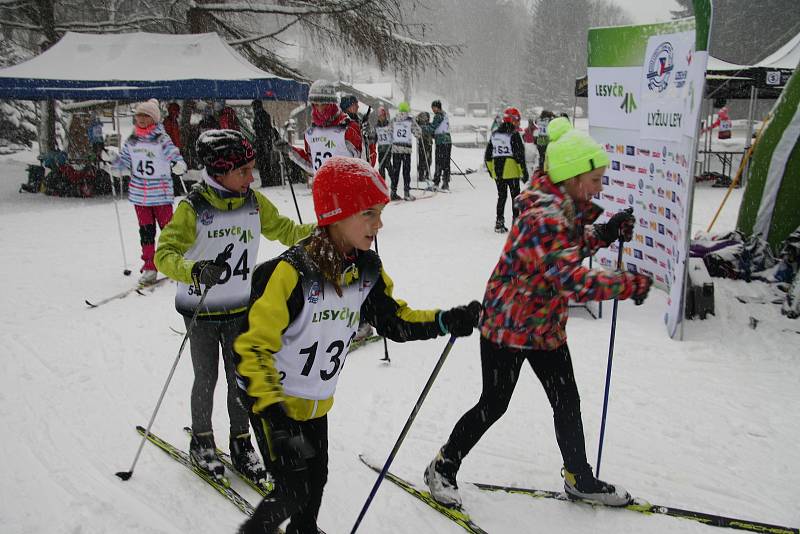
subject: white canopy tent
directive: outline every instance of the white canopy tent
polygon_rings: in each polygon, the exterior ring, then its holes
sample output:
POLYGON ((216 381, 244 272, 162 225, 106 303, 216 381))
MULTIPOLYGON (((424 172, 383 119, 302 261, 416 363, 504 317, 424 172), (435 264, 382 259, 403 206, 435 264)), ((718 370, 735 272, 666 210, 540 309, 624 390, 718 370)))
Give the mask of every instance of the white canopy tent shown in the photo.
POLYGON ((29 99, 116 100, 210 98, 227 98, 306 101, 308 86, 304 83, 276 76, 253 66, 215 33, 174 35, 139 32, 123 34, 91 34, 67 32, 53 47, 28 61, 0 70, 0 98, 29 99))

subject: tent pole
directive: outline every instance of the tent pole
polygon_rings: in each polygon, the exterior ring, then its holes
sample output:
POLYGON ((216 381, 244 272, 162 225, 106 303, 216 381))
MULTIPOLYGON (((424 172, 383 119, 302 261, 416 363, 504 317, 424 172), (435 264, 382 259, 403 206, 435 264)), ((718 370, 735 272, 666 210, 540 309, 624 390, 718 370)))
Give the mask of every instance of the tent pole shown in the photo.
MULTIPOLYGON (((751 89, 751 106, 752 110, 750 122, 750 127, 748 131, 748 135, 746 143, 746 147, 749 148, 751 147, 753 131, 752 128, 753 128, 752 117, 755 112, 758 100, 758 88, 754 86, 751 89)), ((749 179, 750 162, 748 161, 742 176, 742 186, 746 185, 749 179)))
POLYGON ((707 106, 708 113, 707 117, 707 130, 705 134, 704 144, 705 150, 703 165, 703 173, 710 172, 710 159, 711 155, 710 153, 712 146, 712 131, 710 127, 713 121, 713 100, 709 98, 707 106))

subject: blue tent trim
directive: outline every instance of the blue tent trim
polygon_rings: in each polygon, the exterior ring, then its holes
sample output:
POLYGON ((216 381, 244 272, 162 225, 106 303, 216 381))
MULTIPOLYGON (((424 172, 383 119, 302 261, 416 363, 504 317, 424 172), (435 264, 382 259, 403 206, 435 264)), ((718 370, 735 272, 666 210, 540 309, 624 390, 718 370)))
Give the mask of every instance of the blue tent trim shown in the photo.
POLYGON ((86 81, 51 79, 17 78, 0 78, 0 99, 42 100, 53 99, 80 100, 140 100, 152 98, 163 99, 190 99, 209 98, 232 99, 254 99, 282 101, 307 101, 309 87, 307 84, 280 78, 240 80, 218 80, 196 79, 147 81, 137 80, 104 80, 86 81))

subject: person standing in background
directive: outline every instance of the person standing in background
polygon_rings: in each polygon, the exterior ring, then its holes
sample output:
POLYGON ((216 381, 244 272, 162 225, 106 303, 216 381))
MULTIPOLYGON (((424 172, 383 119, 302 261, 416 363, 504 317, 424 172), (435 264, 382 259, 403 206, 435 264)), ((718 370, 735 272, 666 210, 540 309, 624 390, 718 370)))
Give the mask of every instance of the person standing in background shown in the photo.
POLYGON ((507 198, 510 194, 512 206, 512 215, 515 220, 518 214, 518 208, 514 205, 514 200, 520 192, 520 179, 526 184, 529 178, 525 160, 525 151, 523 142, 518 130, 521 118, 520 113, 516 108, 510 107, 503 111, 502 124, 492 133, 485 150, 484 158, 491 177, 495 180, 498 193, 496 209, 496 216, 495 233, 506 233, 508 229, 504 223, 505 206, 507 198))
POLYGON ((164 130, 158 101, 154 98, 136 105, 134 112, 135 127, 133 132, 123 145, 119 157, 112 167, 118 171, 130 173, 130 181, 128 190, 129 200, 134 206, 138 221, 143 264, 139 281, 142 286, 154 283, 158 277, 154 260, 155 250, 156 222, 162 230, 172 220, 174 195, 172 173, 180 176, 186 172, 187 167, 179 151, 164 130))
MULTIPOLYGON (((186 158, 181 141, 179 122, 180 111, 181 107, 177 102, 171 102, 167 107, 167 115, 163 120, 164 130, 181 153, 186 162, 186 158)), ((182 180, 180 176, 172 173, 173 188, 175 196, 184 195, 187 193, 182 180)))
POLYGON ((540 116, 536 123, 536 144, 539 155, 538 170, 543 170, 545 162, 545 154, 549 143, 548 126, 550 121, 555 118, 555 114, 551 111, 547 110, 543 110, 540 114, 540 116))
MULTIPOLYGON (((335 156, 342 156, 362 158, 364 143, 360 122, 352 119, 340 110, 335 84, 326 80, 317 80, 310 85, 308 101, 312 109, 312 124, 304 133, 304 148, 293 147, 281 139, 276 140, 274 148, 288 155, 299 166, 313 177, 326 159, 335 156)), ((374 166, 378 158, 373 144, 368 155, 368 162, 374 166)))
POLYGON ((417 139, 417 144, 418 158, 417 163, 418 181, 428 183, 431 178, 430 169, 432 161, 433 151, 433 136, 426 128, 430 123, 430 114, 427 112, 421 112, 416 116, 415 120, 420 128, 421 132, 417 139))
POLYGON ((391 200, 403 200, 410 201, 415 199, 410 192, 410 172, 413 141, 413 136, 421 136, 421 130, 409 114, 411 106, 406 102, 401 102, 398 107, 398 115, 391 121, 392 129, 392 157, 393 163, 391 175, 391 200), (396 191, 402 167, 404 190, 404 196, 400 197, 396 191))
POLYGON ((261 100, 253 100, 251 104, 254 113, 253 126, 255 137, 256 164, 259 172, 260 177, 261 187, 266 187, 269 185, 275 185, 270 183, 270 175, 271 171, 270 158, 276 133, 272 125, 272 120, 270 115, 264 108, 261 100))
POLYGON ((435 147, 435 170, 433 180, 434 188, 438 187, 441 180, 441 189, 446 191, 449 190, 450 175, 451 145, 451 140, 449 122, 449 118, 442 108, 442 104, 440 100, 434 100, 431 105, 432 112, 434 113, 434 117, 430 125, 423 129, 434 135, 435 147))
POLYGON ((391 155, 392 141, 392 128, 387 110, 382 105, 377 112, 377 121, 375 126, 379 166, 378 170, 385 181, 389 181, 392 174, 392 159, 391 155))

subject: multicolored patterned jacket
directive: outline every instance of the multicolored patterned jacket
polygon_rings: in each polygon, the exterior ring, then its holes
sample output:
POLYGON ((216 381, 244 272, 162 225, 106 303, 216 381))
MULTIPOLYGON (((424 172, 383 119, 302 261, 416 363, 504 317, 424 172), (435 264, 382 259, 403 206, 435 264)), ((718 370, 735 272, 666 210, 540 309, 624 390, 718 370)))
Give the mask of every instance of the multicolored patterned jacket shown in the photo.
POLYGON ((629 298, 633 291, 633 273, 588 268, 582 265, 583 259, 592 255, 597 249, 609 245, 597 238, 591 225, 603 210, 590 202, 577 206, 561 187, 554 185, 546 174, 540 173, 534 176, 532 186, 524 191, 514 200, 520 214, 512 227, 500 258, 488 282, 483 302, 484 309, 480 327, 482 336, 495 344, 522 349, 552 350, 566 343, 566 324, 568 316, 568 299, 579 302, 629 298))

